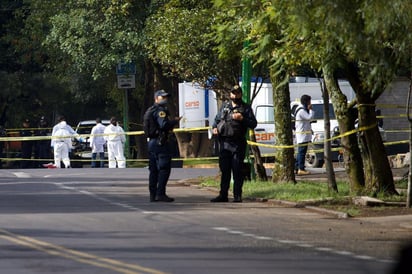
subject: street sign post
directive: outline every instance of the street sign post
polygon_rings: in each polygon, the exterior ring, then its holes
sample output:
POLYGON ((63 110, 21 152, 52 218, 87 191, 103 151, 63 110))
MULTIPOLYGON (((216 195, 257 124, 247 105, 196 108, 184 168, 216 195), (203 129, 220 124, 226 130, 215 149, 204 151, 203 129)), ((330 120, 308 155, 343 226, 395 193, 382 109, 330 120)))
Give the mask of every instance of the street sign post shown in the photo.
POLYGON ((135 88, 135 76, 134 74, 132 75, 117 75, 118 88, 120 89, 124 89, 135 88))
MULTIPOLYGON (((128 63, 120 62, 116 67, 117 80, 119 89, 124 89, 123 108, 124 117, 123 122, 123 127, 125 132, 129 132, 128 121, 128 90, 134 88, 135 88, 135 83, 136 65, 133 63, 128 63)), ((129 136, 126 134, 125 153, 126 158, 130 157, 129 156, 129 136)))
POLYGON ((136 74, 136 65, 133 63, 126 63, 120 62, 116 67, 116 74, 119 75, 123 75, 136 74))

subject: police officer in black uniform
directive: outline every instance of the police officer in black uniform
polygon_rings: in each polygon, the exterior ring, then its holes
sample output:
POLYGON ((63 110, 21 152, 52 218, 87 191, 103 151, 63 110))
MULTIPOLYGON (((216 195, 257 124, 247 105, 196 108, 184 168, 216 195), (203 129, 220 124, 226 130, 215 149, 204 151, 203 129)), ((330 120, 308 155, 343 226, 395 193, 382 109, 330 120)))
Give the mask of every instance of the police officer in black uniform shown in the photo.
MULTIPOLYGON (((21 158, 23 159, 20 163, 20 168, 30 168, 31 166, 31 161, 28 159, 31 159, 32 155, 33 147, 33 141, 31 140, 23 140, 21 143, 21 158)), ((31 128, 30 127, 30 120, 26 118, 23 122, 23 127, 20 131, 20 136, 23 137, 29 137, 33 136, 33 133, 31 128)))
MULTIPOLYGON (((3 148, 5 147, 6 141, 0 141, 0 164, 0 168, 2 168, 2 160, 1 158, 3 158, 3 148)), ((0 126, 0 137, 7 137, 7 132, 5 128, 1 125, 0 126)))
POLYGON ((148 110, 153 119, 150 119, 151 123, 154 123, 155 129, 154 134, 150 134, 148 143, 149 161, 149 172, 150 170, 149 180, 150 201, 154 202, 158 201, 163 202, 173 202, 174 199, 166 195, 166 187, 171 171, 171 163, 173 150, 173 146, 169 140, 169 136, 174 128, 178 124, 181 117, 169 119, 169 112, 166 105, 169 94, 163 90, 155 91, 155 104, 148 110))
MULTIPOLYGON (((50 139, 44 138, 45 139, 38 140, 36 141, 35 146, 35 158, 41 160, 37 162, 37 167, 43 167, 43 165, 50 161, 51 156, 50 143, 50 139)), ((50 129, 48 128, 48 124, 46 118, 42 115, 38 124, 38 128, 35 133, 36 136, 47 136, 51 135, 50 129)))
POLYGON ((219 165, 221 172, 220 192, 218 196, 210 201, 213 202, 228 202, 228 193, 230 185, 231 174, 233 174, 234 187, 233 190, 234 198, 233 202, 242 202, 242 190, 244 178, 242 170, 243 162, 245 157, 246 145, 246 134, 248 128, 253 129, 257 126, 257 121, 250 106, 242 101, 242 89, 236 84, 230 91, 230 101, 224 103, 216 117, 213 126, 213 134, 218 135, 219 145, 219 165))

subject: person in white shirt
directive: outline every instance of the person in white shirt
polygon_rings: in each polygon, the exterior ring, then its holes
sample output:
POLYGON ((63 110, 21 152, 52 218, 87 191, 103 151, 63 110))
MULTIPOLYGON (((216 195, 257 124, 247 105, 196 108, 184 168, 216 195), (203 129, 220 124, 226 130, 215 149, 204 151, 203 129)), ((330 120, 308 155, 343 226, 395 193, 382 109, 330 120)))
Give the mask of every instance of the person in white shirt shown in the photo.
POLYGON ((101 122, 101 118, 96 118, 96 125, 92 128, 90 138, 89 140, 90 146, 92 150, 92 154, 91 167, 94 168, 98 167, 103 168, 104 166, 104 146, 106 142, 106 141, 103 136, 105 128, 106 128, 101 122), (97 154, 99 154, 99 158, 100 162, 99 163, 96 161, 97 157, 97 154))
POLYGON ((72 137, 75 137, 79 135, 66 123, 64 116, 60 116, 58 120, 60 122, 54 126, 52 132, 51 146, 54 152, 54 167, 59 168, 61 167, 61 160, 66 168, 70 168, 70 163, 69 152, 72 146, 72 140, 71 142, 72 137))
POLYGON ((295 170, 298 175, 306 175, 311 173, 305 169, 305 159, 309 143, 311 142, 312 136, 311 121, 314 117, 314 111, 312 110, 311 97, 305 94, 301 96, 301 104, 297 108, 295 112, 295 125, 296 141, 298 145, 298 151, 295 166, 295 170))
POLYGON ((126 162, 124 154, 124 144, 126 140, 125 134, 123 129, 117 124, 117 120, 114 116, 110 120, 110 125, 106 126, 104 133, 104 138, 107 142, 108 158, 109 164, 109 168, 116 168, 116 166, 119 168, 126 168, 126 162))

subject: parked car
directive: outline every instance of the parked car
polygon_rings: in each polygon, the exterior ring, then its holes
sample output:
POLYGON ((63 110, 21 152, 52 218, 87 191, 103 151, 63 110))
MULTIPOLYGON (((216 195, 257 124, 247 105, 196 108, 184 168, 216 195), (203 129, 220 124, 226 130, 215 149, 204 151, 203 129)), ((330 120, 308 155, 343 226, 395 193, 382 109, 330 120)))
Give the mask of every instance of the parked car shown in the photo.
MULTIPOLYGON (((83 137, 81 139, 80 141, 73 139, 73 144, 74 152, 77 157, 81 159, 91 159, 91 151, 89 139, 90 139, 90 135, 92 128, 96 125, 96 121, 94 120, 85 120, 79 122, 75 129, 76 133, 83 137)), ((110 120, 102 120, 102 124, 106 126, 110 124, 110 120)), ((105 157, 107 157, 107 150, 105 145, 105 157)))

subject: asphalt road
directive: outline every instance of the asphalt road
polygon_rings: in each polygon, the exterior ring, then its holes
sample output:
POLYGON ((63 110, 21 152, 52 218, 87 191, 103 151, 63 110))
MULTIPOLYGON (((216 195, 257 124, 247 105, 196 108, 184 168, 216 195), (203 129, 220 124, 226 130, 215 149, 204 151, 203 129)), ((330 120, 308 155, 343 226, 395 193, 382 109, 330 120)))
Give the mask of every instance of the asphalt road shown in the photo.
POLYGON ((58 169, 0 170, 0 273, 14 274, 19 273, 131 273, 174 273, 178 274, 227 273, 333 273, 390 273, 401 245, 412 239, 412 228, 401 225, 403 220, 397 220, 393 224, 376 219, 339 219, 303 209, 257 202, 211 204, 209 200, 217 194, 213 191, 185 185, 179 180, 217 174, 217 169, 173 169, 168 190, 169 195, 176 198, 175 203, 149 203, 147 185, 148 169, 85 169, 58 169))

